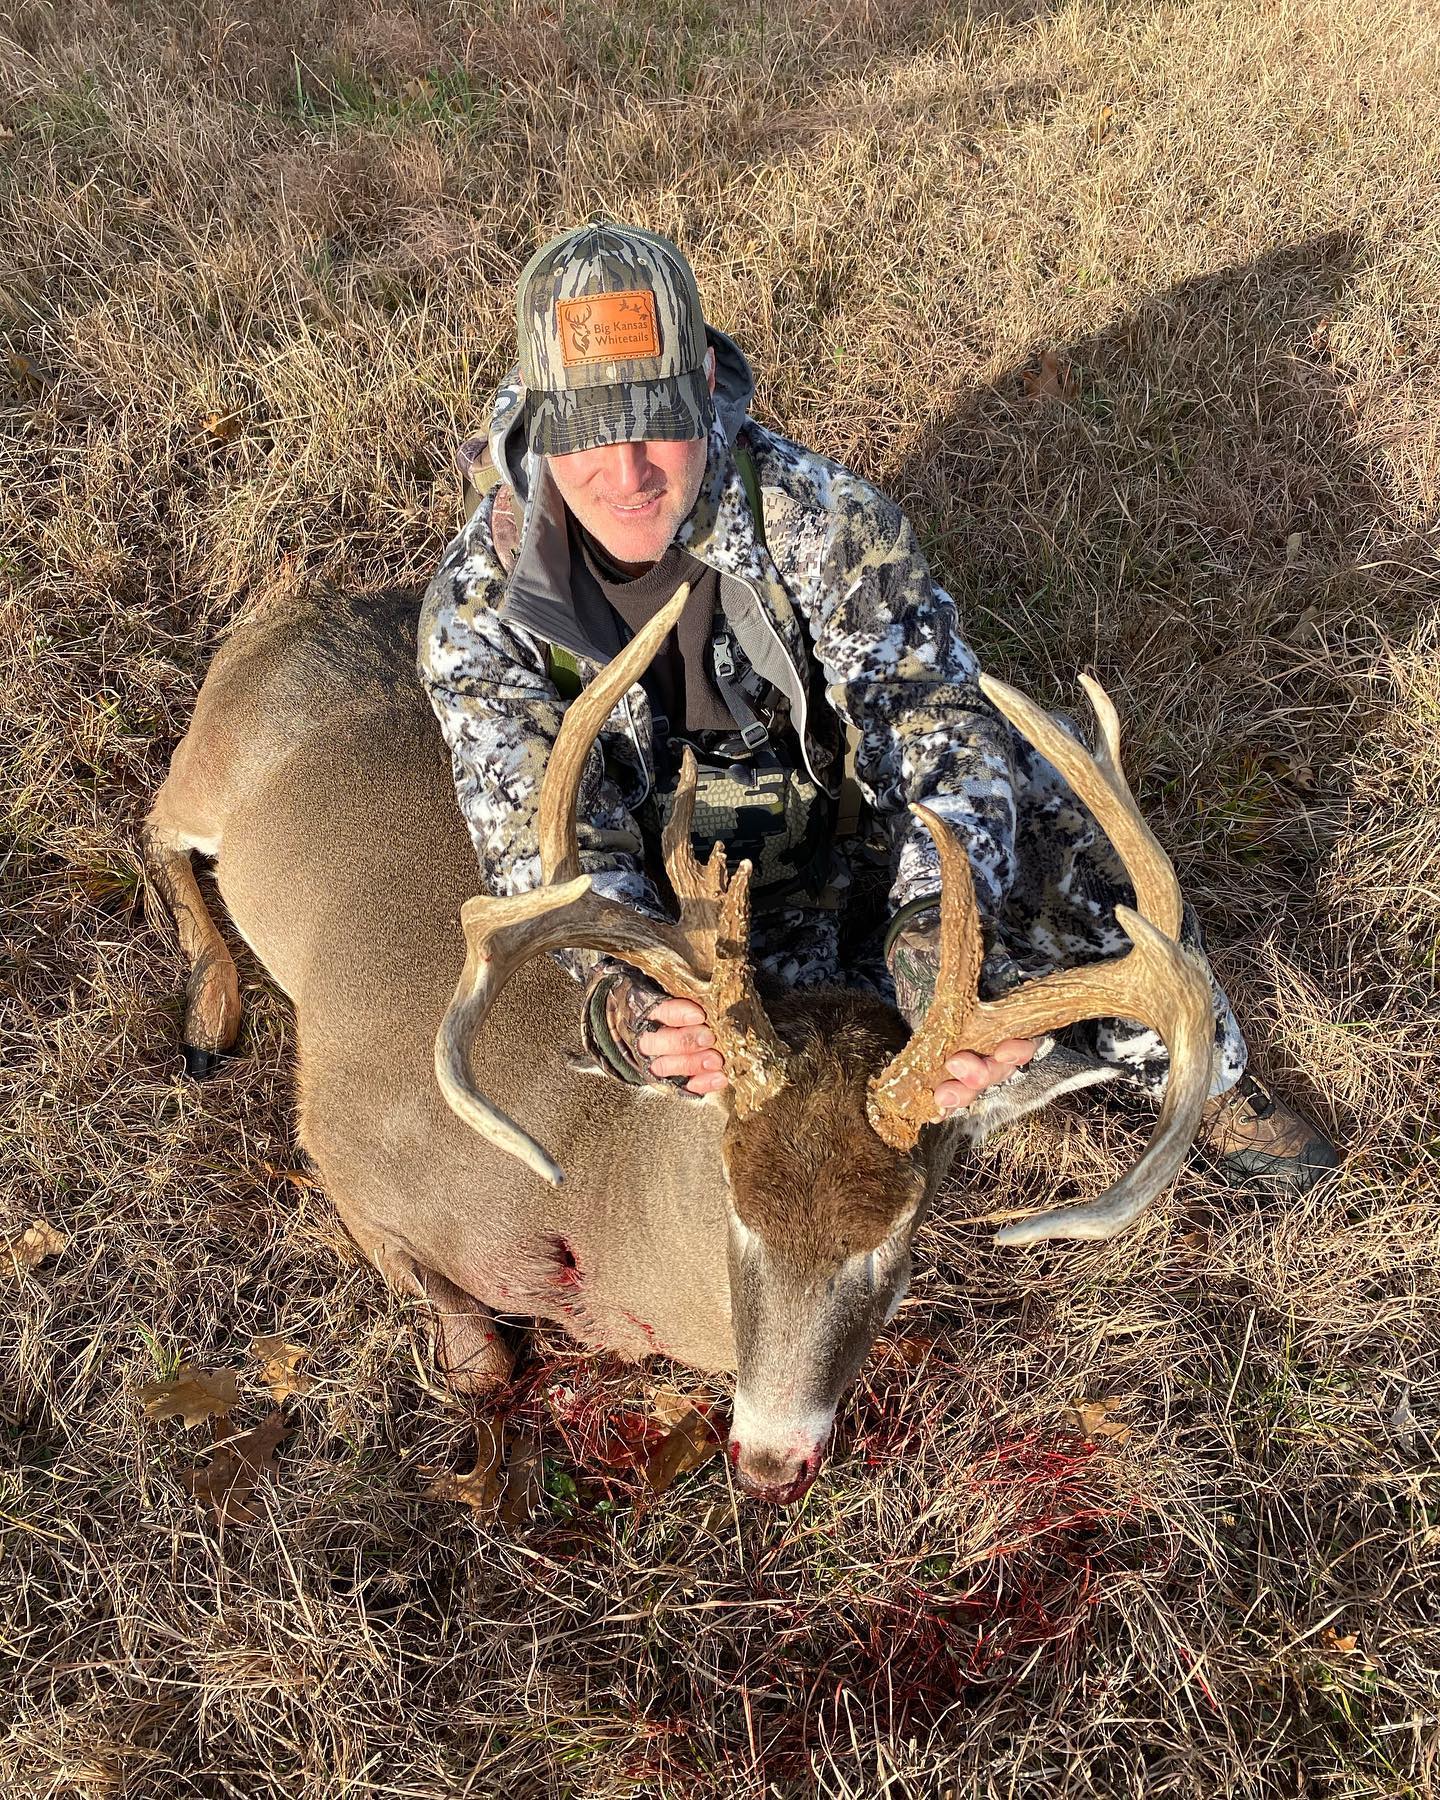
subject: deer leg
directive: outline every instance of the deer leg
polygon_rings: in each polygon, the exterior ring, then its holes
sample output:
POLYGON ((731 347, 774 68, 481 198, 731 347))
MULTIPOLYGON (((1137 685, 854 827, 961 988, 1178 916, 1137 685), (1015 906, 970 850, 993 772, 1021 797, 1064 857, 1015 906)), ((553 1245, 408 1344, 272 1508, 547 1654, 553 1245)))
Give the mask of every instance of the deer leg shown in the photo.
POLYGON ((507 1384, 513 1371, 513 1358, 489 1309, 433 1270, 423 1268, 418 1271, 423 1291, 437 1314, 436 1357, 450 1387, 459 1395, 479 1396, 507 1384))
POLYGON ((142 854, 145 874, 173 918, 182 952, 190 964, 183 1033, 183 1048, 186 1072, 199 1078, 207 1074, 218 1056, 232 1046, 239 1027, 241 1012, 236 966, 200 894, 190 859, 198 842, 164 817, 164 790, 142 833, 142 854))
MULTIPOLYGON (((381 1234, 364 1233, 361 1244, 389 1283, 399 1291, 417 1295, 429 1303, 436 1321, 436 1361, 452 1391, 464 1397, 479 1396, 506 1385, 513 1371, 513 1359, 490 1310, 443 1275, 417 1261, 408 1251, 381 1234)), ((347 1221, 354 1235, 355 1222, 347 1221)))

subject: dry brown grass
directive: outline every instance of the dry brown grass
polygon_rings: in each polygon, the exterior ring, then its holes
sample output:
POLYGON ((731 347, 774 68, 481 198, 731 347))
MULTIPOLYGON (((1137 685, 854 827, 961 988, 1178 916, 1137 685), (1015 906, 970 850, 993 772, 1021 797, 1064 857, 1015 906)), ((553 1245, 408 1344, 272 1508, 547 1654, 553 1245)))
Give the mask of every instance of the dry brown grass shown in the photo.
MULTIPOLYGON (((1427 1795, 1440 1786, 1440 1283, 1434 972, 1440 937, 1440 637, 1435 536, 1440 489, 1440 25, 1426 0, 958 6, 867 0, 552 0, 546 5, 17 5, 0 46, 0 316, 7 339, 0 489, 5 651, 5 1205, 70 1233, 64 1256, 8 1283, 1 1516, 6 1796, 731 1796, 1427 1795), (1265 1204, 1193 1176, 1119 1244, 998 1254, 970 1216, 1105 1176, 1134 1128, 1097 1106, 1038 1122, 988 1149, 922 1245, 914 1299, 871 1364, 820 1484, 792 1516, 736 1506, 717 1464, 649 1505, 621 1480, 613 1506, 565 1515, 566 1429, 549 1435, 551 1507, 509 1534, 421 1496, 426 1468, 461 1466, 470 1429, 424 1382, 424 1331, 348 1250, 323 1196, 291 1180, 288 1013, 250 961, 243 1051, 205 1087, 178 1076, 178 956, 139 916, 134 833, 220 632, 249 595, 272 586, 424 579, 457 517, 447 457, 505 363, 513 278, 536 240, 595 208, 659 227, 690 246, 711 311, 753 354, 766 418, 867 472, 906 501, 989 662, 1049 694, 1094 664, 1132 719, 1143 792, 1177 851, 1263 1066, 1308 1096, 1354 1151, 1345 1173, 1309 1199, 1265 1204), (183 1359, 240 1367, 251 1336, 280 1330, 315 1347, 260 1524, 217 1534, 181 1485, 194 1446, 140 1413, 138 1388, 183 1359), (1090 1445, 1068 1428, 1070 1403, 1108 1396, 1131 1434, 1090 1445), (1074 372, 1070 401, 1026 401, 1021 372, 1054 348, 1074 372)), ((579 1365, 552 1342, 554 1377, 593 1410, 643 1396, 649 1377, 579 1365)))

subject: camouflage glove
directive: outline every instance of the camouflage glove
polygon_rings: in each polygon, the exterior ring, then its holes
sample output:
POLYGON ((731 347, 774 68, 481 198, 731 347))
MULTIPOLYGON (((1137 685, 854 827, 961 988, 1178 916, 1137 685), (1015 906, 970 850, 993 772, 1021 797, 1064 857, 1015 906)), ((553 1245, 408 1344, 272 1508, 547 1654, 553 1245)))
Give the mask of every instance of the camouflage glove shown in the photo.
MULTIPOLYGON (((921 900, 904 907, 890 923, 883 952, 895 986, 897 1007, 913 1029, 918 1029, 934 995, 940 964, 940 914, 934 900, 921 900)), ((982 964, 978 992, 982 999, 996 1000, 1023 982, 1025 976, 1013 958, 992 939, 982 964)))
POLYGON ((582 1033, 586 1048, 613 1073, 629 1085, 672 1085, 684 1089, 686 1078, 653 1076, 637 1041, 655 1008, 669 998, 665 991, 643 974, 612 962, 601 963, 588 988, 582 1020, 582 1033))

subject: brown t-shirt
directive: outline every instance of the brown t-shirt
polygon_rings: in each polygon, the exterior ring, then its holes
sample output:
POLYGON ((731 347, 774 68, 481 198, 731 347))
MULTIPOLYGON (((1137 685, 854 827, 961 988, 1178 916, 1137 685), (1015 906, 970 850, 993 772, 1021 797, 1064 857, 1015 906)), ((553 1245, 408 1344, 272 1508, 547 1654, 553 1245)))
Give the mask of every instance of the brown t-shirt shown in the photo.
POLYGON ((582 528, 572 522, 572 551, 578 551, 589 574, 632 637, 671 598, 684 580, 692 583, 690 595, 676 629, 672 631, 651 666, 645 683, 672 728, 686 733, 734 731, 735 722, 713 682, 708 649, 718 596, 718 573, 673 543, 651 568, 638 576, 626 577, 602 549, 582 528))

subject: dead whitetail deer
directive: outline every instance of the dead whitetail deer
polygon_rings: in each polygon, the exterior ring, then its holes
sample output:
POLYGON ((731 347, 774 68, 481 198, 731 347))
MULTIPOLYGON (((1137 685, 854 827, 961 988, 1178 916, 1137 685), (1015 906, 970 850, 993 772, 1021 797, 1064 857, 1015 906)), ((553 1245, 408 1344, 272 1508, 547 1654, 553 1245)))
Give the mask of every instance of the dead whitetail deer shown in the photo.
MULTIPOLYGON (((1087 681, 1102 744, 1094 756, 1019 692, 987 679, 988 698, 1063 772, 1119 849, 1139 907, 1119 914, 1132 946, 1124 956, 1036 980, 992 1004, 976 999, 982 946, 966 854, 934 815, 917 807, 941 854, 943 953, 935 1001, 913 1037, 892 1007, 856 991, 759 992, 747 961, 749 865, 728 872, 722 847, 699 865, 689 843, 694 771, 688 759, 663 849, 680 919, 658 923, 595 894, 576 853, 576 790, 600 729, 660 647, 685 602, 683 589, 568 708, 544 776, 539 833, 544 886, 513 897, 473 897, 475 861, 457 806, 449 757, 412 667, 413 605, 391 597, 261 618, 218 653, 145 830, 146 869, 173 911, 192 970, 185 1023, 188 1055, 228 1048, 240 1022, 236 970, 197 889, 190 853, 217 856, 219 886, 236 926, 295 1005, 299 1045, 299 1135, 354 1239, 394 1283, 429 1298, 440 1314, 440 1356, 456 1385, 477 1390, 509 1374, 493 1313, 555 1319, 588 1345, 737 1374, 730 1452, 745 1489, 771 1502, 797 1499, 813 1480, 839 1402, 907 1287, 911 1239, 964 1131, 940 1125, 933 1093, 945 1056, 1103 1016, 1152 1025, 1169 1047, 1172 1075, 1153 1139, 1138 1163, 1102 1198, 1007 1225, 999 1241, 1109 1237, 1171 1181, 1196 1129, 1211 1075, 1212 1005, 1207 976, 1178 942, 1182 903, 1172 867, 1140 816, 1120 767, 1116 714, 1099 686, 1087 681), (598 1078, 577 1053, 579 991, 545 951, 582 947, 605 951, 705 1007, 730 1074, 729 1090, 705 1102, 598 1078), (469 950, 456 986, 461 927, 469 950)), ((1019 1077, 1027 1111, 1063 1085, 1042 1063, 1019 1077)))

